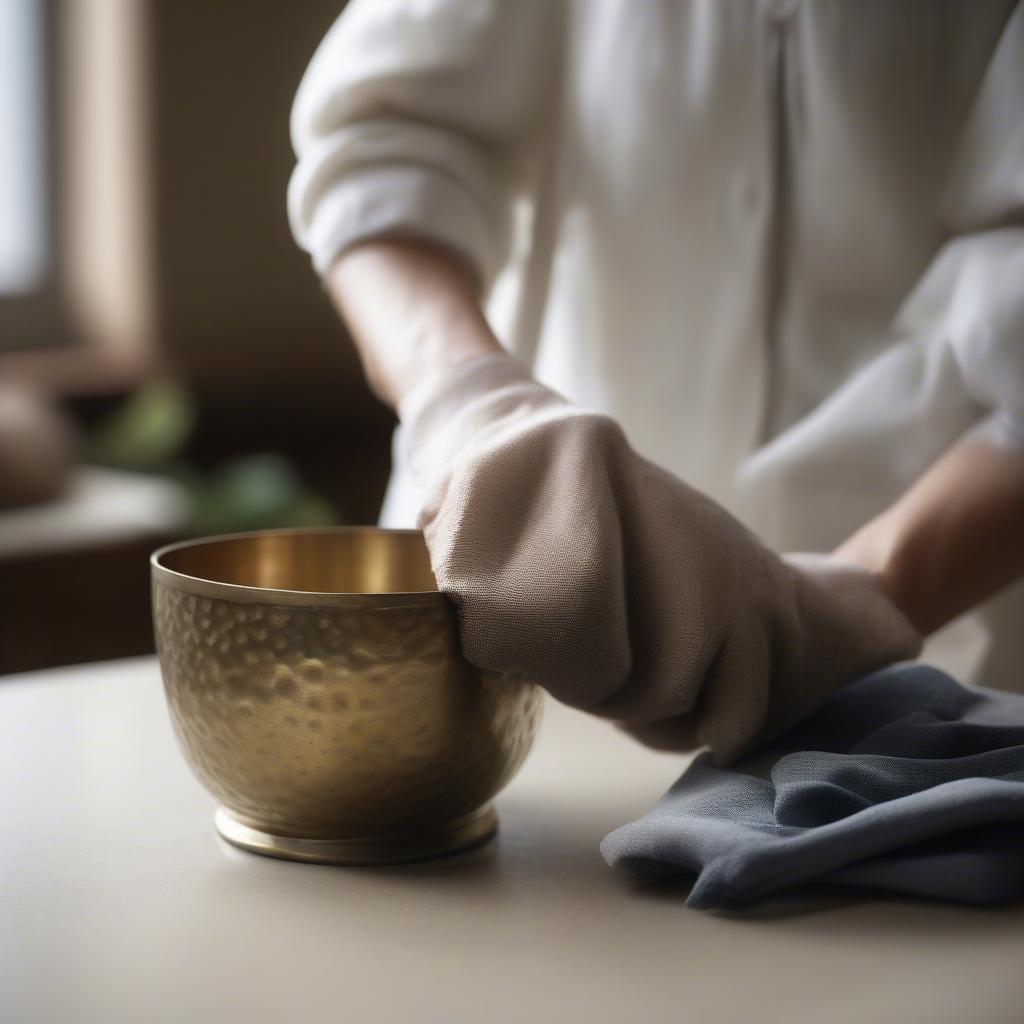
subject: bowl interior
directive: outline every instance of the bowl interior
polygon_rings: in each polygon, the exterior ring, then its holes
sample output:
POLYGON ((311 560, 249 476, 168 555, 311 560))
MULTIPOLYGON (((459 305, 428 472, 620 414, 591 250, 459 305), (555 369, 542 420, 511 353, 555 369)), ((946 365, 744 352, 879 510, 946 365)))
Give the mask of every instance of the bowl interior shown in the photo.
POLYGON ((299 592, 368 594, 437 592, 423 536, 416 531, 360 530, 267 532, 193 542, 164 551, 157 560, 162 567, 187 576, 217 583, 299 592))

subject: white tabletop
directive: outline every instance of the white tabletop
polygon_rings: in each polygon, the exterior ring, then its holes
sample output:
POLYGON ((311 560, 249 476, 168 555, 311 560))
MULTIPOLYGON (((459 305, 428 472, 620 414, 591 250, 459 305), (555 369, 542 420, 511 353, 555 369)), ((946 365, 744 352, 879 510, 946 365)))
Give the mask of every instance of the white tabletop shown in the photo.
POLYGON ((903 1022, 1010 1024, 1024 1020, 1024 909, 984 911, 892 899, 864 899, 851 903, 776 901, 750 913, 724 918, 687 910, 681 892, 644 890, 605 866, 597 848, 604 833, 644 811, 678 773, 682 760, 644 751, 603 724, 551 704, 540 741, 528 764, 497 802, 502 828, 497 842, 474 853, 428 864, 368 870, 308 866, 254 857, 223 844, 212 830, 212 803, 179 758, 167 719, 155 660, 141 659, 0 679, 0 1018, 7 1024, 246 1021, 579 1022, 903 1022))

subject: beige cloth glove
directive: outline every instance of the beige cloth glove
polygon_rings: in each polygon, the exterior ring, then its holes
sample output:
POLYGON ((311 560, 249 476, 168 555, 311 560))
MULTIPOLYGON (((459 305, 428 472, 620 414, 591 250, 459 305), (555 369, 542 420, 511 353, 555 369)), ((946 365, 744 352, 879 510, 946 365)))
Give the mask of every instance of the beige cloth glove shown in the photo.
POLYGON ((469 662, 487 670, 524 673, 568 704, 616 721, 650 744, 681 749, 707 743, 720 764, 795 723, 845 680, 918 653, 921 638, 867 573, 819 555, 780 559, 715 502, 633 452, 615 421, 579 408, 530 378, 510 357, 498 355, 475 359, 418 386, 400 407, 411 469, 428 497, 420 518, 438 584, 459 608, 462 647, 469 662))

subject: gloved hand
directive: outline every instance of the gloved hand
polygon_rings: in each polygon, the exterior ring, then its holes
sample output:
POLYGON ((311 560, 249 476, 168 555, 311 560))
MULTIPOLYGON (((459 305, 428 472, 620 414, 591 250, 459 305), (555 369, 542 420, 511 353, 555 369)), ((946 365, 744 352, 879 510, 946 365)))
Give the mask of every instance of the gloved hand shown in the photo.
POLYGON ((523 673, 569 705, 615 720, 646 742, 683 749, 707 743, 720 763, 797 722, 843 681, 918 653, 921 637, 866 573, 822 556, 777 557, 718 504, 633 452, 614 420, 574 406, 533 379, 509 357, 498 355, 474 359, 419 385, 401 404, 410 469, 428 496, 420 519, 439 586, 459 608, 462 646, 468 661, 486 670, 523 673))

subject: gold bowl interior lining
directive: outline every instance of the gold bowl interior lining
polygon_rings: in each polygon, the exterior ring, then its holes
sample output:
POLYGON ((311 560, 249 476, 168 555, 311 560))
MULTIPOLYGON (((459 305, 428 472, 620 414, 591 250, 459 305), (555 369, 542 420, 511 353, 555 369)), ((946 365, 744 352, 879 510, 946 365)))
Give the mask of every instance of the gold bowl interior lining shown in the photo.
POLYGON ((214 539, 170 548, 159 555, 158 564, 173 572, 209 582, 282 591, 345 594, 437 593, 437 588, 422 535, 414 531, 341 530, 308 532, 271 532, 214 539))

